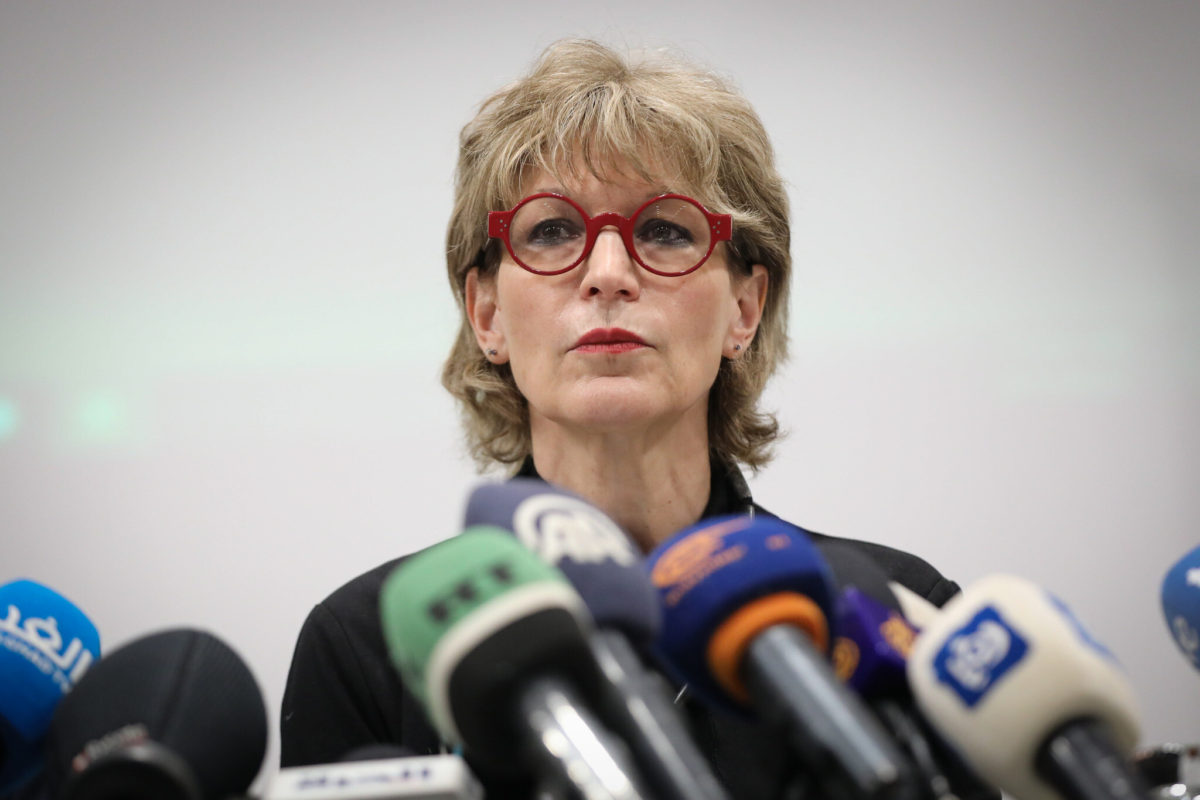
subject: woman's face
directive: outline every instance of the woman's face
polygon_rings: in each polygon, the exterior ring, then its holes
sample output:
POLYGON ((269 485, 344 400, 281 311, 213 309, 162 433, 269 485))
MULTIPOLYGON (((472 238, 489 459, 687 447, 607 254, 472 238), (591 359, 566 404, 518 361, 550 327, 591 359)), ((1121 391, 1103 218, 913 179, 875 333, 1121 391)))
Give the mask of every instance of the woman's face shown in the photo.
MULTIPOLYGON (((494 363, 510 363, 517 386, 529 403, 532 425, 547 420, 564 426, 597 431, 616 430, 627 426, 669 424, 685 417, 706 426, 708 393, 715 380, 722 355, 733 359, 745 353, 759 321, 767 286, 766 268, 756 265, 750 277, 731 275, 723 243, 699 269, 681 277, 663 277, 647 271, 632 260, 616 227, 601 230, 589 255, 571 271, 553 276, 536 275, 517 265, 506 251, 496 274, 483 280, 472 270, 466 285, 467 310, 479 343, 494 363)), ((666 192, 669 187, 622 178, 606 183, 593 176, 564 186, 544 170, 530 175, 524 186, 524 197, 541 191, 568 195, 591 216, 612 211, 628 217, 648 200, 666 192)))

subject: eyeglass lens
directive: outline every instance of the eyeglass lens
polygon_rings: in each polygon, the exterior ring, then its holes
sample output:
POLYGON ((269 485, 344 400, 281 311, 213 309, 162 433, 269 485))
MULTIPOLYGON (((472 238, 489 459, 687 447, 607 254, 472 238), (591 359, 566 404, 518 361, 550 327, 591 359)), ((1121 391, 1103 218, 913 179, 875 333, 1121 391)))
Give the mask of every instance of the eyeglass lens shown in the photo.
MULTIPOLYGON (((678 198, 665 198, 647 205, 632 221, 632 238, 638 259, 653 269, 668 274, 687 272, 703 260, 709 251, 711 236, 710 226, 703 212, 693 203, 678 198)), ((587 221, 573 205, 556 197, 540 197, 523 204, 513 216, 509 239, 517 260, 532 270, 547 272, 558 271, 581 259, 586 242, 587 221)))

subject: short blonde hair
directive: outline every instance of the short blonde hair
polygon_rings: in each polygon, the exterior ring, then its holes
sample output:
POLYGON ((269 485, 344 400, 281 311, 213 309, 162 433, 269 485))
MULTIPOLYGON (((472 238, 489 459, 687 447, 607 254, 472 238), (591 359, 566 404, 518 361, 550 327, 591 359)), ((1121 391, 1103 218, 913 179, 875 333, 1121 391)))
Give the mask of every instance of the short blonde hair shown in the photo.
POLYGON ((462 316, 459 332, 443 368, 442 383, 460 403, 469 450, 480 465, 521 463, 531 452, 528 407, 507 365, 494 365, 481 353, 465 313, 464 286, 468 271, 477 266, 484 277, 495 274, 503 246, 487 237, 486 213, 515 206, 528 170, 541 168, 558 177, 586 170, 600 178, 612 177, 617 164, 649 182, 671 175, 673 190, 690 192, 711 211, 733 215, 733 235, 728 252, 732 270, 762 263, 768 271, 768 293, 757 336, 739 360, 723 359, 708 401, 709 450, 720 458, 757 469, 768 461, 780 428, 774 416, 756 408, 766 382, 786 356, 790 257, 788 201, 763 124, 746 99, 724 80, 681 59, 659 53, 628 60, 600 43, 587 40, 564 40, 547 47, 528 75, 491 95, 461 132, 454 201, 446 242, 448 277, 462 316))

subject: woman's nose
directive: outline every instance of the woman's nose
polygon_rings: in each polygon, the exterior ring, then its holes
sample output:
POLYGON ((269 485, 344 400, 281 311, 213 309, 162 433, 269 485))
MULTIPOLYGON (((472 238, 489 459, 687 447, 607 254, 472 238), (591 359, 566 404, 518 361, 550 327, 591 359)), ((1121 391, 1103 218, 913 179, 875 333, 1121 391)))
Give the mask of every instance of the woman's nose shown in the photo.
POLYGON ((585 271, 581 283, 581 293, 586 297, 634 299, 640 294, 640 269, 628 251, 619 231, 613 228, 600 231, 591 251, 581 266, 585 271))

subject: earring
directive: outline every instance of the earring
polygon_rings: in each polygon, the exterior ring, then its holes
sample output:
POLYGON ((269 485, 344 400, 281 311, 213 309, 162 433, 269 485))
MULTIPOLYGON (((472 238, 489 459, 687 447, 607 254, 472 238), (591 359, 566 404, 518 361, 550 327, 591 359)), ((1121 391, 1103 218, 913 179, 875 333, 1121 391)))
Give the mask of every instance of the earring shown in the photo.
POLYGON ((740 351, 741 349, 741 345, 739 344, 735 344, 734 346, 734 350, 736 351, 740 351))
POLYGON ((487 351, 487 355, 493 357, 497 355, 498 351, 495 349, 488 349, 487 351))

